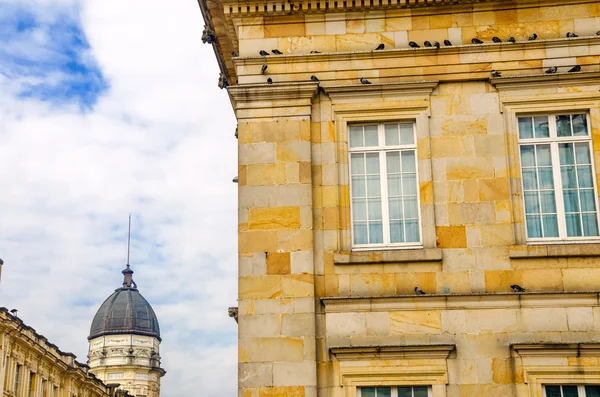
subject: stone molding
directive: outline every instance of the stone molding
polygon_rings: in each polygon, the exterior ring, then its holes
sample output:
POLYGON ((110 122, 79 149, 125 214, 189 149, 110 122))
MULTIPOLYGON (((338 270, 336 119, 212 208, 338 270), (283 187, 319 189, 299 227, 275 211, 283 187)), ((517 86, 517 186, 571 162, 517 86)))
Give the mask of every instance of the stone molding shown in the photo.
POLYGON ((600 306, 600 292, 596 291, 586 292, 548 292, 504 293, 476 293, 472 294, 430 295, 419 296, 413 295, 370 297, 333 297, 321 298, 325 313, 366 312, 377 312, 423 310, 464 310, 507 309, 556 307, 595 307, 600 306))
POLYGON ((600 71, 583 71, 585 72, 548 74, 540 74, 502 77, 490 79, 490 83, 496 87, 499 91, 535 89, 549 87, 581 85, 597 84, 600 80, 600 71))
POLYGON ((406 249, 363 251, 351 252, 334 252, 334 264, 339 265, 376 264, 387 263, 420 262, 437 262, 442 260, 442 250, 439 248, 424 248, 420 249, 406 249))
POLYGON ((388 346, 382 345, 380 346, 337 346, 330 347, 330 351, 339 361, 370 360, 389 360, 426 358, 433 359, 447 359, 450 353, 455 349, 455 345, 402 345, 388 346))
POLYGON ((313 82, 306 82, 302 83, 251 84, 227 87, 231 99, 234 110, 236 111, 238 120, 242 119, 265 118, 292 116, 310 116, 312 99, 314 98, 318 90, 318 84, 313 82))
POLYGON ((429 97, 433 91, 438 85, 439 81, 422 81, 420 82, 386 83, 382 84, 362 84, 342 85, 322 87, 324 91, 330 98, 333 105, 341 103, 355 102, 359 102, 366 99, 373 99, 377 98, 384 99, 392 97, 429 97))
POLYGON ((509 257, 512 259, 523 259, 572 257, 596 257, 600 256, 600 244, 577 244, 558 244, 536 245, 513 245, 508 247, 509 257))
MULTIPOLYGON (((511 345, 511 350, 519 356, 524 357, 534 356, 537 357, 543 356, 550 357, 584 357, 589 356, 600 357, 600 344, 590 343, 574 343, 572 344, 515 344, 511 345)), ((600 374, 600 368, 598 370, 600 374)))

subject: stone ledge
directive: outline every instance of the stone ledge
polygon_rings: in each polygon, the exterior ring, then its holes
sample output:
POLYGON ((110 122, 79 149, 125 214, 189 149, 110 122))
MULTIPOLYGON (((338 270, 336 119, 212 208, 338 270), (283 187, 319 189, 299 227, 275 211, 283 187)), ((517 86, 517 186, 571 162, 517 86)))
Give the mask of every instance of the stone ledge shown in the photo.
POLYGON ((545 245, 513 245, 508 247, 509 255, 510 259, 525 259, 546 258, 569 257, 600 257, 600 244, 549 244, 545 245))
POLYGON ((429 358, 437 358, 446 359, 451 352, 455 349, 455 345, 387 345, 365 346, 330 346, 330 352, 337 357, 339 361, 343 361, 363 359, 381 359, 385 360, 400 359, 429 358))
POLYGON ((422 249, 407 249, 385 250, 364 251, 346 252, 338 252, 334 253, 334 264, 339 265, 373 264, 390 263, 417 262, 433 262, 442 260, 442 250, 438 248, 426 248, 422 249))
POLYGON ((506 90, 548 87, 595 84, 600 80, 600 71, 584 71, 582 72, 547 74, 543 73, 541 74, 525 75, 511 76, 495 78, 490 78, 490 82, 494 87, 500 91, 506 90))
POLYGON ((596 343, 582 343, 562 344, 543 343, 539 344, 513 344, 510 346, 512 351, 513 351, 520 356, 547 356, 551 357, 588 356, 600 356, 600 344, 596 343))
POLYGON ((560 292, 490 293, 455 294, 408 295, 357 297, 329 297, 321 298, 325 313, 368 312, 377 312, 423 310, 474 310, 497 309, 515 309, 553 307, 595 307, 600 306, 600 291, 579 291, 577 292, 560 292))

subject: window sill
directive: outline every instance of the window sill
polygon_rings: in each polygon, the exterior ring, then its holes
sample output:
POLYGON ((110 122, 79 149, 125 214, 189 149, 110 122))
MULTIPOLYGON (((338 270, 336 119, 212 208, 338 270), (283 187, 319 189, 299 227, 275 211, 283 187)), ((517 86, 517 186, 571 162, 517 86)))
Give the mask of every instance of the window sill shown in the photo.
POLYGON ((573 243, 569 244, 557 244, 535 245, 515 245, 509 246, 509 258, 514 259, 545 258, 568 257, 600 257, 600 244, 580 243, 573 243))
POLYGON ((442 260, 442 250, 439 248, 426 248, 422 249, 406 249, 384 250, 361 251, 353 252, 338 252, 334 253, 334 264, 341 265, 368 264, 394 263, 411 262, 433 262, 442 260))

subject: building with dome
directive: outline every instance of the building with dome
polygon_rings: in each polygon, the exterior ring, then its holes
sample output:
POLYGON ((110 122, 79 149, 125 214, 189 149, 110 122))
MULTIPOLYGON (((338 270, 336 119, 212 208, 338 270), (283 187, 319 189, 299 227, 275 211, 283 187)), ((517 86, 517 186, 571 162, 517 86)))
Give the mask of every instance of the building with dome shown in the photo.
POLYGON ((158 320, 151 306, 140 293, 132 277, 133 271, 128 264, 122 272, 124 277, 122 286, 114 291, 101 305, 92 322, 89 337, 89 355, 88 364, 92 373, 105 383, 118 383, 120 388, 137 397, 160 397, 160 379, 166 372, 160 366, 159 346, 161 341, 160 330, 158 320))

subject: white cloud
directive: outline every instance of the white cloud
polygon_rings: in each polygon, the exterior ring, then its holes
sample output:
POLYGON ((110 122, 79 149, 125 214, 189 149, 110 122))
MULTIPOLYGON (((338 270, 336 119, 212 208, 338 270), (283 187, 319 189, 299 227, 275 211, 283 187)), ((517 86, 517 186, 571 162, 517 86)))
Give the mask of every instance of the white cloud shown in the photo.
MULTIPOLYGON (((16 95, 28 77, 0 77, 0 204, 0 258, 5 260, 0 287, 0 305, 19 309, 21 318, 65 351, 72 351, 85 362, 89 325, 98 306, 120 284, 126 253, 124 242, 128 212, 134 212, 132 264, 142 294, 153 304, 163 331, 162 358, 167 374, 163 380, 163 397, 202 392, 205 396, 232 396, 236 394, 236 324, 227 317, 227 306, 235 305, 237 283, 236 186, 230 180, 237 174, 236 160, 235 121, 226 92, 217 88, 218 67, 211 47, 200 42, 203 21, 195 0, 67 1, 18 1, 19 6, 28 5, 46 20, 66 12, 80 13, 82 26, 90 45, 88 57, 96 62, 110 85, 93 109, 82 114, 77 103, 56 105, 16 95)), ((37 57, 48 52, 40 32, 20 43, 37 57)), ((53 79, 55 84, 63 78, 59 73, 36 79, 53 79)), ((17 1, 0 0, 0 5, 13 3, 17 1)))

